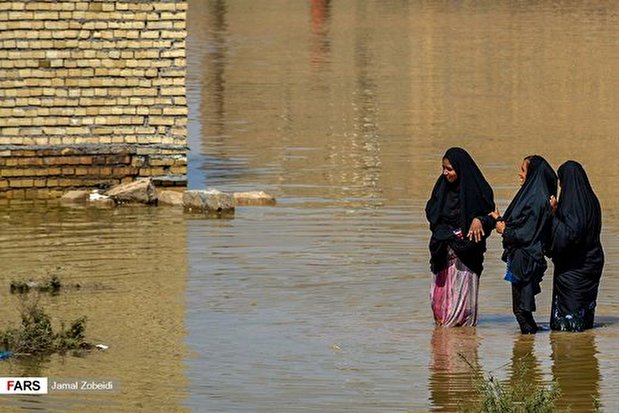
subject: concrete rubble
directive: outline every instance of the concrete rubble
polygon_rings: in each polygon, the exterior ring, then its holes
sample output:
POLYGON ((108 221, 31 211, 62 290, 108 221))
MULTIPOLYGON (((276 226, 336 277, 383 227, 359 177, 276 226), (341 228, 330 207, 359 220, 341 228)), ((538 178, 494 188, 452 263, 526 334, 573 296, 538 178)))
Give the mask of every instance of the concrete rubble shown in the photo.
POLYGON ((106 191, 98 190, 73 190, 66 193, 59 199, 64 203, 79 203, 97 206, 112 206, 126 204, 138 204, 183 207, 186 212, 203 214, 210 217, 226 217, 233 216, 237 206, 271 206, 276 204, 276 198, 263 191, 237 192, 223 192, 215 189, 189 190, 184 191, 156 188, 151 178, 135 180, 129 183, 117 185, 106 191))
POLYGON ((235 207, 234 197, 231 193, 226 193, 216 190, 188 190, 183 195, 183 206, 186 212, 200 212, 210 214, 226 215, 234 213, 235 207))

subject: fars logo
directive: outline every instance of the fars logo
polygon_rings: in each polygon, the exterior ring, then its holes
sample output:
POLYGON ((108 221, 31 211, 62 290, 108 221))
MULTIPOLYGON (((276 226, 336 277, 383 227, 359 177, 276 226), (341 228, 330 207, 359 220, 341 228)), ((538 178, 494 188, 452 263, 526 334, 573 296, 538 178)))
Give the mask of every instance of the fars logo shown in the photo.
POLYGON ((4 377, 0 379, 0 394, 48 394, 48 377, 4 377))

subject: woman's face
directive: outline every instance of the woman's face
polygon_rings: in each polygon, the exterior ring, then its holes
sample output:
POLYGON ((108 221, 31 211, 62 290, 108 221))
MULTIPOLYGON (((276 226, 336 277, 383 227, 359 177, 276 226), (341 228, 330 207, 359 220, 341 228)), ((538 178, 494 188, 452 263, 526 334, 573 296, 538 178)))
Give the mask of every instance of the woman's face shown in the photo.
POLYGON ((442 163, 442 174, 444 175, 448 182, 453 183, 457 180, 458 176, 455 170, 448 159, 447 158, 443 158, 442 163))
POLYGON ((520 170, 518 176, 519 176, 520 184, 523 185, 526 180, 528 169, 529 161, 526 159, 524 159, 521 164, 520 166, 520 170))

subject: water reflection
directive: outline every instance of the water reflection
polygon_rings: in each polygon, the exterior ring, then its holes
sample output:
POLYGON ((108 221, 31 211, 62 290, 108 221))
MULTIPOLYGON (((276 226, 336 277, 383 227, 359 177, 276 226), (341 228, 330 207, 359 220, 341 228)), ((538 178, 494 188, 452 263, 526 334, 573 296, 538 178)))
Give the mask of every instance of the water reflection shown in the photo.
POLYGON ((600 372, 595 335, 592 330, 580 333, 553 332, 549 335, 552 351, 552 373, 560 388, 562 395, 558 406, 562 408, 570 407, 572 411, 595 411, 595 401, 600 399, 599 383, 600 379, 600 372))
POLYGON ((517 387, 522 388, 527 383, 542 384, 543 376, 540 364, 535 352, 535 335, 526 335, 518 334, 514 341, 511 360, 509 368, 509 378, 507 384, 511 387, 517 387))
POLYGON ((227 8, 225 0, 208 0, 206 4, 207 14, 207 20, 203 23, 208 31, 206 44, 207 50, 202 60, 203 68, 200 72, 204 77, 202 83, 209 93, 202 95, 202 111, 204 132, 209 139, 216 139, 224 135, 225 107, 225 80, 227 47, 226 34, 226 18, 227 8))
MULTIPOLYGON (((188 93, 195 122, 190 137, 191 172, 205 175, 189 181, 192 186, 213 186, 223 190, 266 190, 278 196, 278 207, 238 210, 234 220, 222 223, 196 221, 190 242, 189 341, 199 356, 190 362, 191 405, 223 410, 274 411, 286 404, 290 411, 376 411, 378 406, 389 406, 388 411, 454 409, 460 396, 468 397, 469 386, 456 352, 462 350, 485 366, 506 372, 505 364, 521 359, 530 366, 534 380, 549 380, 551 359, 543 344, 548 334, 532 339, 512 337, 514 326, 504 281, 500 239, 490 237, 482 292, 482 314, 492 314, 469 340, 461 331, 434 332, 427 304, 428 262, 428 232, 422 208, 439 171, 439 158, 450 145, 469 148, 495 190, 498 204, 505 206, 516 188, 513 166, 526 154, 541 153, 555 166, 578 154, 599 194, 604 210, 604 244, 608 258, 599 299, 600 316, 616 313, 618 254, 619 197, 614 189, 619 170, 613 167, 619 124, 617 115, 619 55, 616 44, 619 10, 614 2, 448 2, 363 0, 253 1, 190 0, 188 93), (330 369, 322 340, 330 344, 345 330, 346 342, 358 342, 353 355, 371 367, 347 369, 345 375, 330 369), (410 377, 418 378, 413 396, 398 391, 410 377), (372 329, 359 329, 366 317, 372 320, 372 329), (488 351, 478 351, 475 336, 488 351), (375 330, 394 332, 388 339, 375 330), (415 345, 429 342, 432 335, 433 348, 415 345), (386 364, 385 357, 406 362, 386 364)), ((607 362, 598 365, 605 375, 617 364, 616 325, 610 325, 606 336, 593 332, 607 362)), ((540 294, 540 319, 547 319, 549 287, 540 294)), ((613 392, 599 391, 604 403, 615 408, 619 401, 613 392)), ((570 385, 587 387, 587 377, 572 377, 570 385)), ((611 388, 619 374, 607 374, 611 388)))
POLYGON ((317 67, 321 66, 329 60, 330 46, 329 27, 329 23, 331 11, 331 0, 310 0, 311 2, 310 8, 311 20, 311 32, 312 38, 311 43, 310 60, 312 64, 317 67))
POLYGON ((329 184, 340 188, 342 195, 355 207, 376 207, 382 205, 381 173, 382 169, 381 156, 381 137, 378 124, 379 118, 378 85, 376 69, 377 63, 373 46, 373 29, 370 23, 371 12, 364 2, 356 3, 355 17, 358 22, 355 29, 353 42, 354 64, 354 88, 351 99, 351 111, 352 121, 350 130, 345 131, 342 141, 334 140, 330 147, 329 159, 331 164, 326 176, 329 184))
POLYGON ((62 320, 69 322, 86 315, 86 339, 94 344, 103 343, 110 347, 106 352, 94 351, 82 357, 53 355, 44 359, 7 360, 0 363, 0 377, 43 376, 52 379, 117 380, 121 389, 116 393, 51 393, 45 396, 18 398, 7 396, 0 399, 0 411, 10 411, 9 405, 27 409, 34 400, 45 411, 135 411, 141 408, 151 411, 180 411, 186 383, 182 362, 185 357, 184 336, 185 298, 187 269, 185 224, 182 211, 164 208, 140 208, 126 207, 111 209, 64 207, 49 203, 12 202, 0 205, 0 239, 2 243, 0 266, 0 299, 3 304, 0 313, 0 329, 19 326, 21 299, 8 291, 11 280, 42 280, 56 274, 64 285, 80 284, 82 288, 62 290, 58 295, 41 294, 39 304, 51 317, 54 328, 59 328, 62 320))
POLYGON ((434 411, 453 411, 475 400, 476 389, 471 366, 478 368, 478 357, 479 339, 474 328, 448 328, 436 327, 433 332, 431 341, 432 355, 430 370, 431 375, 429 380, 430 400, 434 411))

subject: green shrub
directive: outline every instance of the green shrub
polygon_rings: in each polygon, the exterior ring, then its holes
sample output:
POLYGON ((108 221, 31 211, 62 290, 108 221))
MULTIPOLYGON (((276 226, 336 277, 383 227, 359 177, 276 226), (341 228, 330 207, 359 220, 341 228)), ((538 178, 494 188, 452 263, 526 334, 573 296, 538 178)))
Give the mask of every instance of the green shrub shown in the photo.
POLYGON ((57 275, 52 275, 46 279, 41 281, 27 280, 15 280, 11 281, 10 286, 10 292, 13 294, 25 294, 31 291, 44 292, 48 292, 53 294, 57 294, 63 286, 62 283, 57 275))
POLYGON ((528 378, 528 368, 522 357, 514 363, 514 379, 510 385, 502 383, 490 374, 486 374, 478 367, 472 365, 464 356, 460 355, 470 367, 475 378, 477 394, 477 402, 472 406, 459 408, 460 412, 501 413, 552 413, 558 411, 555 405, 561 394, 560 389, 555 381, 548 385, 534 382, 528 378))
POLYGON ((82 317, 72 322, 69 329, 65 329, 64 323, 61 324, 61 329, 59 333, 54 332, 50 317, 39 307, 38 300, 25 301, 25 298, 22 302, 21 315, 21 328, 9 328, 0 332, 0 342, 4 351, 10 351, 18 355, 46 355, 54 353, 63 353, 69 350, 91 347, 85 340, 85 329, 86 317, 82 317))

